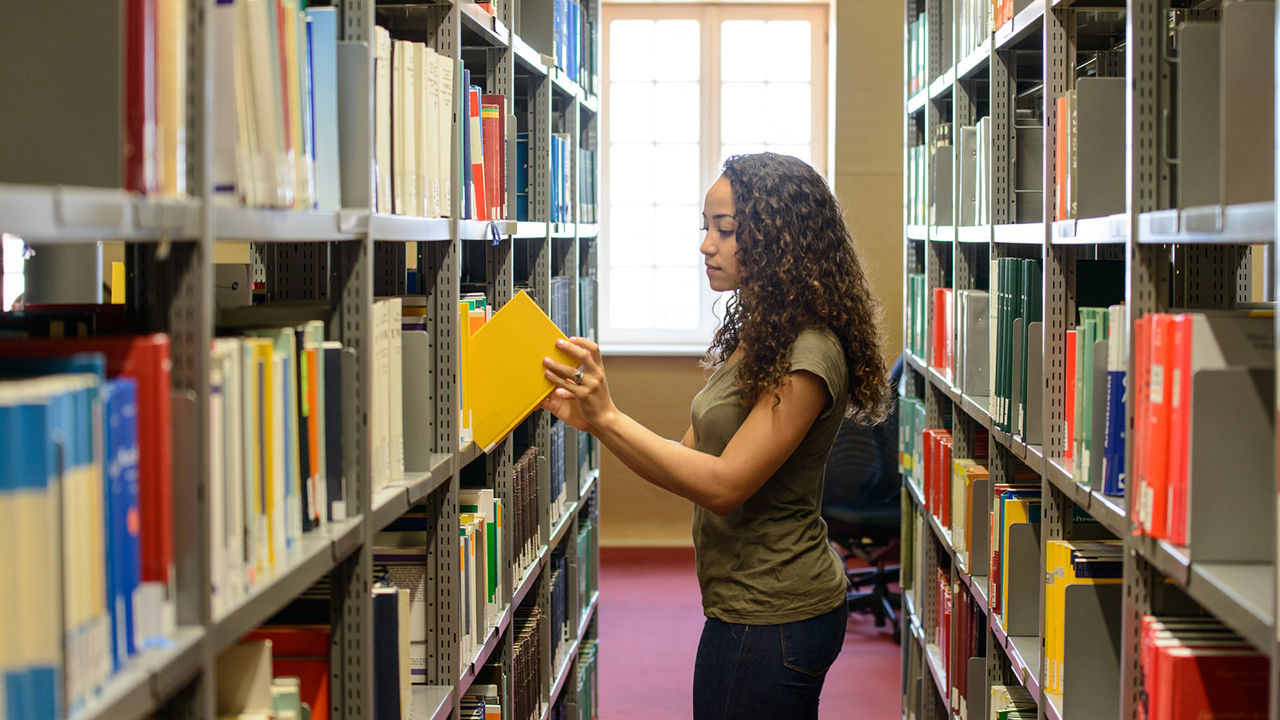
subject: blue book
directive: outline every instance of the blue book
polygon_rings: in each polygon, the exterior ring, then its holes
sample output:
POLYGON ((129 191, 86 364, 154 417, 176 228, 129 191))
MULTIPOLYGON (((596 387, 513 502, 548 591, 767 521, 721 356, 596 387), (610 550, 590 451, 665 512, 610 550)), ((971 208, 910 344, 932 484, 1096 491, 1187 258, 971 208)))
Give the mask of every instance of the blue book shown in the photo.
POLYGON ((1105 430, 1106 434, 1105 440, 1103 478, 1103 491, 1104 495, 1123 496, 1125 492, 1126 477, 1124 468, 1125 448, 1125 391, 1126 371, 1108 371, 1107 384, 1107 401, 1105 430))
POLYGON ((567 18, 568 29, 566 47, 567 45, 567 70, 571 78, 575 81, 579 81, 579 62, 580 5, 572 0, 566 0, 567 8, 567 18))
POLYGON ((137 418, 136 380, 120 377, 108 381, 103 387, 104 440, 107 505, 108 598, 111 627, 113 666, 117 672, 126 659, 137 652, 134 635, 134 594, 140 582, 139 508, 137 418))
POLYGON ((333 508, 335 502, 344 502, 340 507, 345 508, 345 485, 343 475, 343 361, 343 348, 339 341, 326 341, 322 346, 324 359, 323 368, 325 428, 325 479, 329 508, 325 509, 327 519, 332 522, 342 518, 334 516, 333 508))
MULTIPOLYGON (((19 493, 43 493, 45 478, 29 448, 29 433, 35 431, 26 424, 26 418, 20 417, 21 408, 0 402, 0 449, 6 459, 6 472, 0 473, 0 520, 5 523, 0 529, 0 537, 16 551, 6 556, 6 569, 12 578, 31 566, 25 561, 27 550, 19 542, 20 531, 18 525, 26 514, 19 498, 19 493)), ((3 686, 1 698, 7 718, 19 718, 33 715, 31 680, 25 658, 13 658, 1 668, 3 686)), ((22 615, 22 600, 34 597, 12 593, 5 604, 6 611, 18 616, 22 615)), ((0 641, 10 645, 18 645, 18 629, 11 625, 7 629, 15 635, 6 634, 0 641)))
POLYGON ((515 178, 517 199, 516 204, 516 221, 529 221, 528 176, 529 132, 518 132, 516 136, 515 178))
POLYGON ((314 154, 316 174, 316 207, 320 210, 338 210, 341 206, 339 156, 338 92, 337 69, 337 9, 333 7, 309 7, 306 11, 311 52, 312 82, 311 80, 314 154))
POLYGON ((463 67, 462 74, 462 89, 463 107, 459 115, 459 123, 461 127, 463 164, 461 170, 462 186, 464 205, 462 219, 474 219, 472 171, 470 144, 469 97, 471 72, 463 67))

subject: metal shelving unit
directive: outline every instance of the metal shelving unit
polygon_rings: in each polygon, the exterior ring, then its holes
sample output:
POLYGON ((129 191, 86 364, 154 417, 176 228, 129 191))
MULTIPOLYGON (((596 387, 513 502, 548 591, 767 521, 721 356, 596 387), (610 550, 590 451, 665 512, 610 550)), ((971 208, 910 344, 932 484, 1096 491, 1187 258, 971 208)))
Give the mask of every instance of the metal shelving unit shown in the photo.
MULTIPOLYGON (((552 240, 574 260, 555 269, 575 273, 595 270, 578 264, 579 245, 597 242, 598 224, 548 223, 551 112, 595 118, 600 99, 553 65, 550 0, 496 1, 492 15, 463 0, 410 7, 340 0, 339 41, 369 44, 376 22, 421 41, 455 61, 482 52, 486 60, 473 81, 510 98, 511 132, 530 131, 530 220, 485 222, 379 214, 369 209, 374 188, 343 184, 343 210, 326 212, 233 207, 209 198, 214 138, 212 27, 215 0, 188 0, 188 199, 150 198, 108 188, 0 183, 0 228, 36 246, 127 240, 132 297, 146 328, 170 334, 175 402, 174 488, 177 628, 167 646, 138 653, 73 720, 137 720, 150 716, 201 719, 215 717, 218 654, 321 582, 331 588, 330 718, 372 717, 372 546, 375 534, 416 505, 425 505, 435 528, 428 540, 428 684, 413 686, 412 718, 426 720, 458 717, 459 699, 489 661, 511 671, 511 621, 518 606, 536 601, 549 608, 544 572, 557 545, 575 549, 579 513, 599 492, 599 467, 577 479, 578 457, 566 458, 575 471, 566 488, 565 514, 552 523, 547 495, 547 462, 539 463, 543 550, 519 579, 504 567, 505 605, 477 656, 459 671, 458 495, 463 468, 483 462, 491 488, 513 508, 511 438, 486 456, 474 443, 459 443, 456 397, 457 308, 462 242, 499 240, 486 246, 488 295, 496 308, 514 296, 513 253, 518 239, 530 248, 534 296, 548 312, 552 240), (434 436, 414 440, 430 444, 429 464, 375 495, 370 490, 372 443, 366 420, 343 423, 347 518, 304 534, 289 556, 251 595, 214 615, 211 600, 208 434, 209 371, 208 348, 214 333, 214 253, 216 243, 251 243, 275 299, 329 302, 328 337, 357 352, 353 419, 368 417, 372 390, 367 354, 372 345, 372 306, 375 295, 406 295, 407 261, 416 255, 421 292, 429 297, 436 377, 434 436)), ((576 699, 576 683, 568 680, 579 646, 596 614, 598 598, 580 599, 584 612, 563 667, 545 666, 543 705, 549 708, 560 693, 576 699)), ((367 73, 342 95, 353 116, 373 115, 373 58, 365 51, 367 73)), ((372 123, 342 135, 344 165, 373 164, 372 123)), ((547 453, 547 413, 537 412, 534 441, 547 453)), ((577 121, 556 127, 580 146, 577 121)), ((599 2, 585 2, 586 13, 599 20, 599 2)), ((568 168, 577 193, 577 157, 568 168)), ((460 188, 459 164, 454 162, 452 187, 460 188)), ((514 168, 514 143, 508 142, 508 168, 514 168)), ((569 588, 578 587, 572 562, 569 588)), ((462 140, 455 121, 453 145, 462 140)), ((506 557, 515 557, 509 536, 506 557)))
MULTIPOLYGON (((1075 324, 1077 260, 1122 260, 1127 267, 1123 293, 1127 327, 1145 314, 1179 308, 1230 308, 1247 299, 1257 272, 1280 273, 1280 253, 1274 252, 1280 219, 1275 201, 1179 207, 1173 185, 1177 171, 1168 121, 1176 57, 1167 44, 1167 31, 1180 21, 1221 22, 1218 3, 1179 4, 1163 0, 1033 0, 1019 3, 1014 17, 982 38, 969 33, 964 46, 951 51, 966 19, 961 1, 907 0, 903 6, 908 26, 922 13, 929 15, 924 89, 905 99, 903 110, 906 141, 931 143, 940 124, 951 123, 954 144, 960 128, 989 117, 992 142, 988 225, 906 225, 903 240, 905 272, 925 275, 927 299, 935 288, 987 289, 987 264, 1008 256, 1041 262, 1043 308, 1040 407, 1043 442, 995 430, 987 397, 969 397, 921 358, 906 352, 906 392, 924 403, 927 428, 951 418, 955 458, 969 457, 975 431, 989 430, 991 483, 1006 482, 1027 469, 1040 477, 1043 507, 1038 535, 1042 572, 1045 541, 1102 536, 1123 541, 1125 564, 1117 617, 1106 622, 1108 638, 1116 643, 1114 681, 1095 685, 1108 706, 1082 710, 1084 704, 1044 690, 1047 681, 1041 655, 1045 627, 1043 571, 1038 589, 1027 588, 1024 623, 1012 637, 988 609, 989 581, 968 571, 988 572, 983 560, 956 553, 950 531, 926 510, 922 488, 909 478, 904 484, 907 515, 903 532, 914 531, 914 564, 924 581, 904 596, 904 653, 935 681, 906 678, 903 718, 938 720, 954 718, 953 689, 940 684, 964 659, 952 645, 953 668, 941 668, 941 651, 928 640, 940 593, 932 586, 940 568, 949 568, 953 596, 973 598, 989 614, 985 684, 1021 685, 1038 701, 1038 717, 1063 720, 1099 717, 1138 718, 1140 623, 1143 614, 1189 612, 1199 606, 1272 660, 1271 718, 1280 718, 1280 648, 1277 644, 1275 526, 1250 529, 1249 538, 1261 537, 1262 558, 1197 555, 1197 545, 1182 547, 1134 533, 1133 497, 1107 495, 1074 479, 1071 461, 1064 458, 1066 352, 1058 337, 1075 324), (1127 77, 1125 212, 1056 221, 1056 98, 1076 86, 1077 74, 1127 77), (1029 188, 1015 185, 1016 126, 1026 126, 1028 108, 1040 124, 1041 222, 1015 204, 1029 188), (1085 527, 1073 520, 1078 509, 1098 521, 1085 527)), ((959 209, 958 169, 952 172, 950 208, 959 209)), ((1228 471, 1214 480, 1229 494, 1235 482, 1228 471)), ((1125 352, 1132 378, 1132 337, 1125 352)), ((1129 439, 1134 428, 1130 402, 1127 421, 1129 439)), ((1125 460, 1132 478, 1132 441, 1125 460)), ((936 170, 930 157, 923 172, 936 170)))

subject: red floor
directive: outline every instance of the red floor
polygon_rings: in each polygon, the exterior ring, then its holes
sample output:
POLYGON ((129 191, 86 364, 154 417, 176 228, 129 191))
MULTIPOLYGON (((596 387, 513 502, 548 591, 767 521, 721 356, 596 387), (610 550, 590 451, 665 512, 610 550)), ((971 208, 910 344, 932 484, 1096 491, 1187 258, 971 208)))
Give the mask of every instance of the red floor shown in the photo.
MULTIPOLYGON (((598 612, 600 645, 600 720, 677 720, 691 718, 692 670, 703 619, 691 550, 602 548, 601 599, 598 612)), ((888 628, 876 628, 870 615, 854 615, 850 620, 843 651, 829 672, 823 692, 820 714, 821 720, 893 720, 900 717, 900 648, 892 640, 888 628)))

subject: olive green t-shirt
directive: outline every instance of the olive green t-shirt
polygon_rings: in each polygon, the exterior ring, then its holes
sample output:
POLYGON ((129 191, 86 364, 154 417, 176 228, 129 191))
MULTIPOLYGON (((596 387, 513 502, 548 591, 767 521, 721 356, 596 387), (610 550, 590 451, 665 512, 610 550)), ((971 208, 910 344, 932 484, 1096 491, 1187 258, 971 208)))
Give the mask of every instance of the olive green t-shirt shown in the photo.
MULTIPOLYGON (((810 618, 834 609, 844 602, 847 583, 841 560, 827 543, 827 528, 819 513, 825 464, 845 412, 848 386, 845 356, 838 338, 828 329, 806 329, 798 335, 790 355, 790 371, 809 371, 824 381, 831 397, 796 449, 775 474, 741 506, 722 517, 696 505, 692 527, 705 616, 728 622, 747 624, 781 624, 810 618)), ((719 456, 752 409, 742 404, 736 381, 738 362, 721 364, 692 402, 691 412, 696 450, 719 456)))

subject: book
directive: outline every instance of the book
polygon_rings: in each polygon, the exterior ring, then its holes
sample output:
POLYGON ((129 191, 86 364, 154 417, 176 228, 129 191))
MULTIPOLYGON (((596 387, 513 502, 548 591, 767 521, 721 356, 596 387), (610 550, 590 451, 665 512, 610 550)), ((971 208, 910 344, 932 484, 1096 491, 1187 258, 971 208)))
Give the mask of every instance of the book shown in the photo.
POLYGON ((306 13, 311 65, 311 105, 312 113, 316 210, 335 211, 342 207, 339 162, 338 94, 337 61, 338 23, 337 7, 306 7, 306 13))
POLYGON ((578 364, 574 357, 555 347, 555 341, 566 337, 542 311, 526 292, 521 291, 497 312, 470 340, 470 371, 473 381, 469 390, 474 397, 473 441, 487 453, 552 392, 554 386, 545 376, 541 360, 544 356, 571 367, 578 364))

